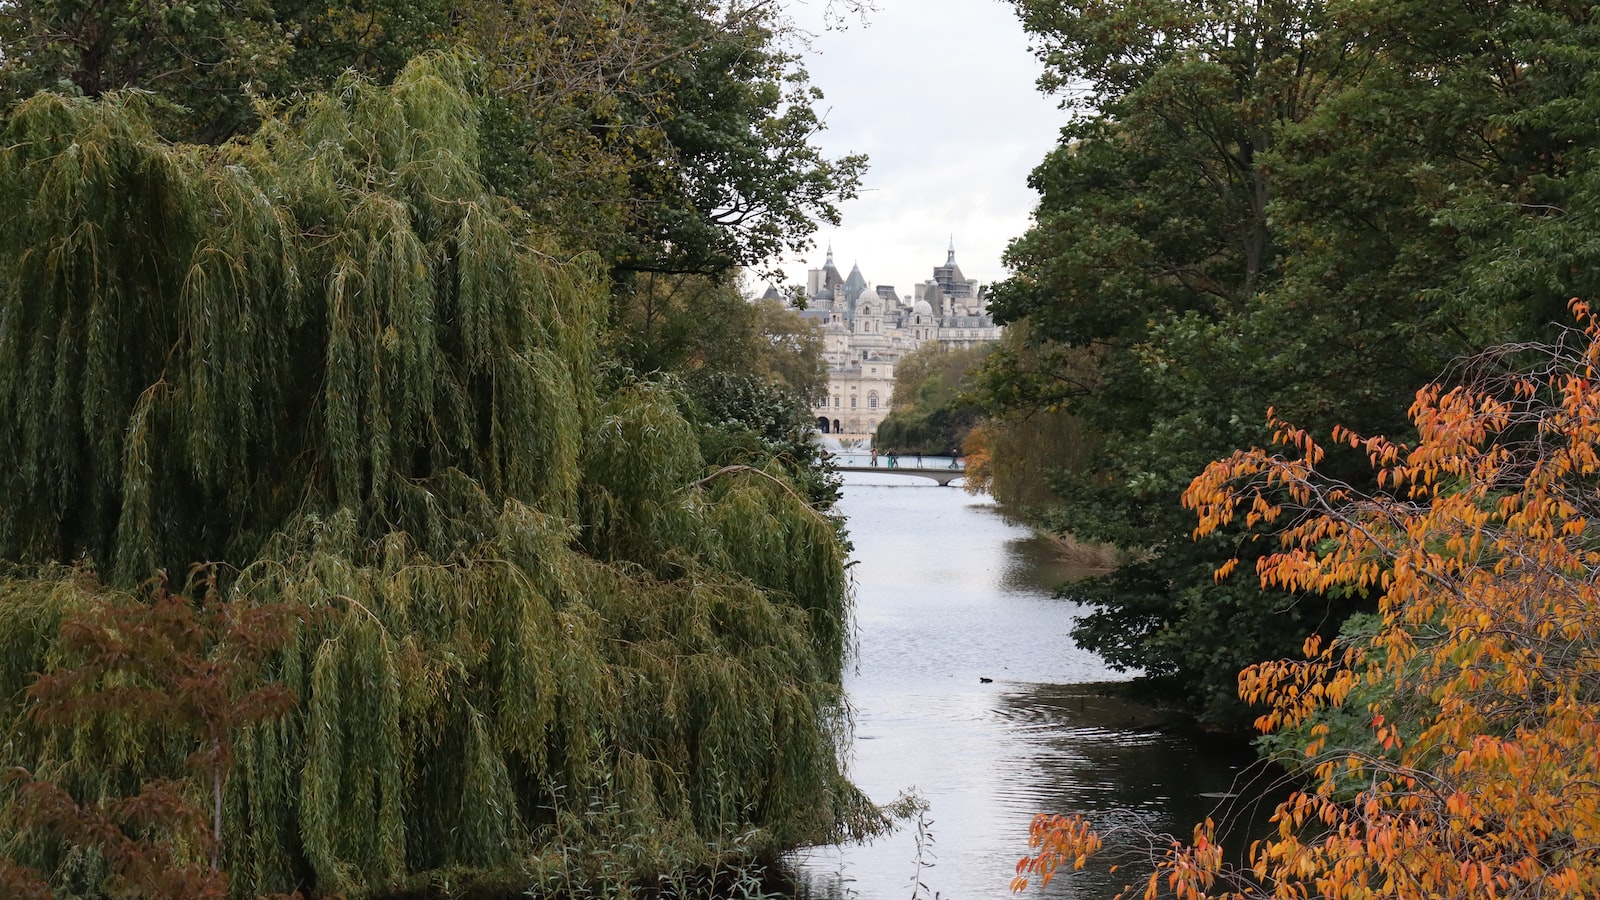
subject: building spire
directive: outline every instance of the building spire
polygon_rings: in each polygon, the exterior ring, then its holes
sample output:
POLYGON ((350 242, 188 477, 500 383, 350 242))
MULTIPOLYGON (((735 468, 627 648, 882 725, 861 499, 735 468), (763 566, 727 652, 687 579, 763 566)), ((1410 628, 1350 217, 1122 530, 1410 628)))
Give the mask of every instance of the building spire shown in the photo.
POLYGON ((949 246, 946 265, 949 266, 953 266, 956 264, 954 242, 952 233, 949 246))
POLYGON ((830 240, 827 246, 826 258, 824 267, 833 265, 833 249, 830 240))

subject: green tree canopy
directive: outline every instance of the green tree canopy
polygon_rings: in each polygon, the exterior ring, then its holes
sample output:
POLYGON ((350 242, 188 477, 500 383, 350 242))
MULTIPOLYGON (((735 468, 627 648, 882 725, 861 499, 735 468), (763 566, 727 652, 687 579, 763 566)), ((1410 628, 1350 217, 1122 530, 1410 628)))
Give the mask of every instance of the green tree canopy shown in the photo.
POLYGON ((979 414, 966 395, 971 374, 993 348, 988 345, 953 350, 935 342, 927 342, 902 358, 895 366, 895 384, 890 413, 879 426, 873 443, 881 450, 891 452, 918 452, 938 455, 949 454, 960 449, 979 414))
MULTIPOLYGON (((244 726, 231 739, 221 856, 237 896, 310 888, 359 896, 424 886, 446 870, 454 884, 530 885, 631 880, 769 853, 872 822, 871 809, 840 775, 838 753, 847 589, 838 529, 765 464, 713 475, 677 399, 661 386, 623 379, 599 389, 607 292, 598 260, 557 255, 517 208, 491 192, 481 171, 472 63, 432 54, 410 64, 387 89, 348 75, 331 91, 268 114, 255 134, 217 146, 170 143, 159 136, 145 95, 116 93, 93 99, 39 93, 8 115, 0 158, 0 505, 0 667, 9 760, 87 804, 134 793, 153 778, 187 779, 193 736, 117 710, 65 728, 33 715, 21 688, 34 676, 80 664, 57 627, 90 609, 152 603, 151 573, 181 591, 192 562, 231 609, 290 608, 299 625, 261 672, 298 699, 291 712, 244 726)), ((93 896, 110 884, 104 855, 28 828, 10 782, 0 788, 0 850, 64 890, 93 896)), ((158 689, 128 667, 82 689, 158 689)), ((231 659, 231 630, 220 628, 198 652, 231 659)))
POLYGON ((866 161, 860 155, 829 159, 812 142, 822 123, 813 107, 820 99, 791 48, 797 37, 780 6, 763 0, 552 0, 305 3, 301 0, 86 5, 68 0, 0 0, 0 111, 41 89, 73 90, 91 97, 128 87, 152 92, 152 121, 166 137, 215 143, 252 131, 259 119, 252 97, 278 102, 328 87, 351 68, 386 83, 411 57, 426 50, 467 48, 483 61, 483 88, 497 100, 480 107, 486 168, 498 191, 514 198, 570 250, 598 250, 607 264, 621 270, 725 275, 736 267, 766 265, 783 253, 805 249, 818 221, 838 224, 837 203, 853 195, 866 161))
POLYGON ((1057 520, 1061 498, 1054 488, 1065 473, 1078 473, 1089 467, 1100 448, 1098 435, 1062 405, 1036 402, 1075 379, 1095 378, 1094 351, 1032 340, 1025 320, 1011 324, 983 361, 982 367, 969 376, 970 401, 985 416, 969 433, 962 450, 968 455, 967 490, 984 490, 1002 504, 1059 532, 1071 532, 1070 526, 1057 520))
POLYGON ((784 386, 805 400, 825 392, 827 380, 820 329, 778 300, 748 300, 735 282, 725 277, 647 273, 634 280, 634 289, 613 299, 612 344, 617 356, 637 371, 688 374, 707 372, 752 374, 784 386))
POLYGON ((90 97, 132 88, 155 94, 153 121, 167 136, 215 143, 252 129, 257 121, 249 94, 273 97, 326 87, 348 68, 388 80, 414 55, 442 43, 448 33, 452 5, 439 0, 308 3, 297 0, 250 0, 244 3, 205 0, 127 4, 88 4, 66 0, 5 0, 0 3, 0 82, 6 89, 0 109, 7 109, 41 89, 75 91, 90 97))
MULTIPOLYGON (((1595 68, 1593 24, 1585 9, 1548 1, 1490 5, 1318 0, 1249 5, 1153 0, 1119 4, 1015 0, 1018 13, 1039 44, 1046 88, 1067 90, 1080 113, 1032 178, 1042 197, 1034 225, 1007 253, 1017 276, 997 288, 994 309, 1003 321, 1026 321, 1035 348, 1057 354, 1060 364, 1041 372, 1034 353, 989 367, 992 413, 1062 408, 1096 431, 1100 453, 1060 473, 1057 524, 1088 540, 1111 542, 1140 555, 1081 596, 1100 604, 1077 637, 1116 663, 1163 679, 1197 710, 1244 719, 1234 700, 1234 673, 1250 662, 1287 653, 1310 630, 1331 638, 1340 619, 1373 598, 1306 596, 1286 602, 1248 586, 1213 584, 1216 560, 1254 551, 1238 534, 1217 532, 1196 544, 1177 501, 1185 483, 1210 460, 1268 440, 1267 408, 1316 430, 1340 423, 1366 433, 1404 433, 1412 386, 1432 380, 1455 358, 1498 341, 1542 335, 1569 296, 1593 292, 1588 243, 1581 240, 1595 141, 1584 110, 1595 68)), ((1333 472, 1364 479, 1356 460, 1335 453, 1333 472)))

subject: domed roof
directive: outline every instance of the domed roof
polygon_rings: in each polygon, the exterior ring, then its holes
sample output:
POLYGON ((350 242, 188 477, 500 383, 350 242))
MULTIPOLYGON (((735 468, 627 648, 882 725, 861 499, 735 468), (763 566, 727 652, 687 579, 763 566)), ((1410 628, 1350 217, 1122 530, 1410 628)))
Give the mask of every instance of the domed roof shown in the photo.
POLYGON ((926 300, 920 299, 915 302, 912 313, 920 315, 932 315, 933 311, 931 306, 926 300))

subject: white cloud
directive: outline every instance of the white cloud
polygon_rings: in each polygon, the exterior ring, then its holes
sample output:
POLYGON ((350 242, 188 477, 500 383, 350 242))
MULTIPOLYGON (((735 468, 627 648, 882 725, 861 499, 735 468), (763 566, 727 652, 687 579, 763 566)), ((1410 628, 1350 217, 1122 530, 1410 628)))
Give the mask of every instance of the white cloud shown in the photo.
POLYGON ((817 249, 805 258, 782 261, 790 282, 803 281, 805 269, 819 265, 830 242, 842 269, 857 261, 871 283, 895 284, 902 292, 931 276, 932 267, 943 263, 952 235, 964 274, 990 282, 1005 276, 1001 256, 1007 243, 1026 229, 1037 197, 1026 183, 1028 174, 1054 145, 1067 115, 1034 87, 1039 68, 1010 4, 1001 0, 878 0, 866 26, 854 24, 845 31, 823 31, 820 25, 824 0, 809 0, 790 9, 799 24, 817 34, 804 66, 827 97, 820 105, 828 126, 817 141, 830 156, 863 151, 871 157, 860 197, 841 206, 842 226, 817 232, 817 249))

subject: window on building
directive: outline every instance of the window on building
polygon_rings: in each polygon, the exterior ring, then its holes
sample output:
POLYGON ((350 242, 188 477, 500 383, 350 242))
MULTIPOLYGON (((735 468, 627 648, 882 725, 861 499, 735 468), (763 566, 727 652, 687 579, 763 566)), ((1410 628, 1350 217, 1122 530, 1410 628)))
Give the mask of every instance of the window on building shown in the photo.
POLYGON ((834 408, 839 408, 841 404, 841 398, 836 395, 833 399, 833 404, 834 408))
POLYGON ((868 407, 875 409, 879 407, 879 394, 875 391, 870 391, 868 397, 868 407))
POLYGON ((850 399, 850 408, 857 408, 857 397, 853 396, 850 399))

